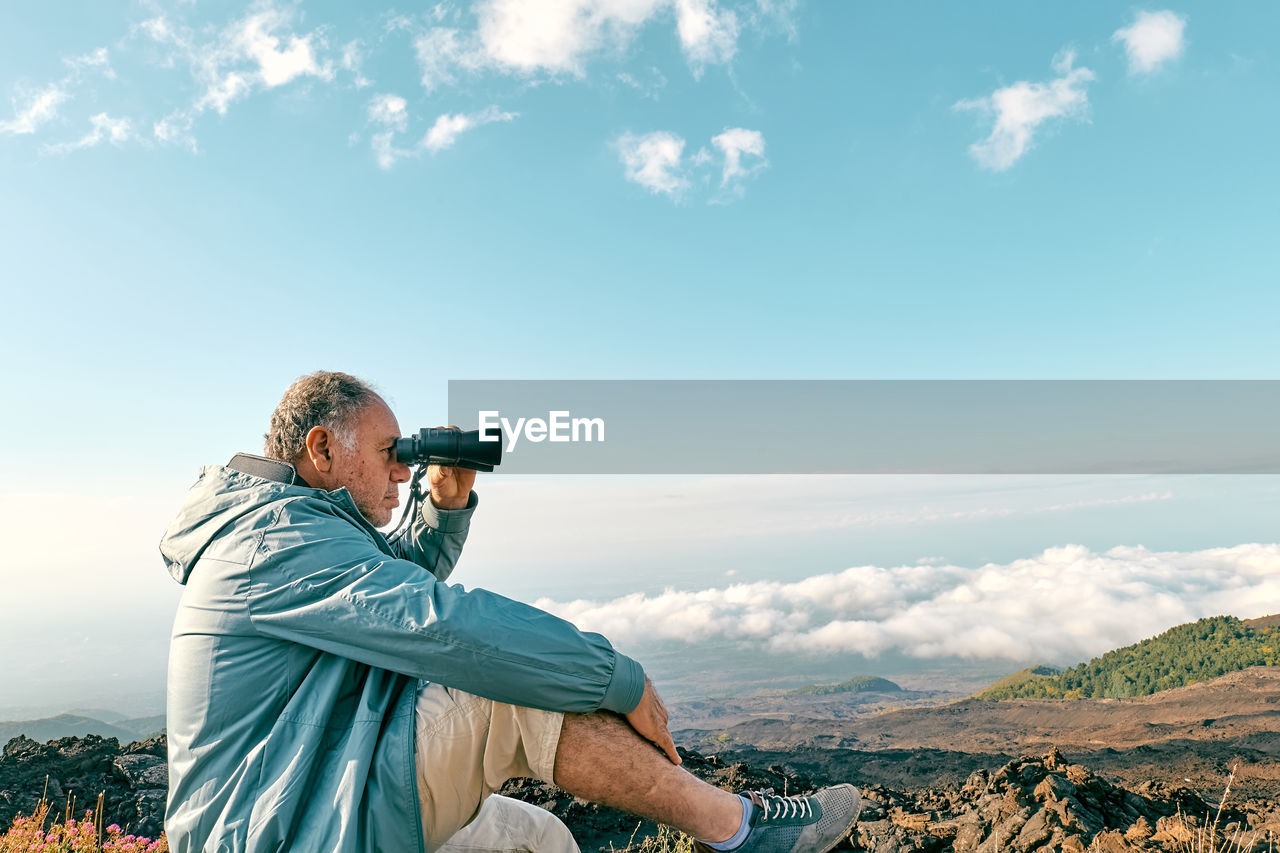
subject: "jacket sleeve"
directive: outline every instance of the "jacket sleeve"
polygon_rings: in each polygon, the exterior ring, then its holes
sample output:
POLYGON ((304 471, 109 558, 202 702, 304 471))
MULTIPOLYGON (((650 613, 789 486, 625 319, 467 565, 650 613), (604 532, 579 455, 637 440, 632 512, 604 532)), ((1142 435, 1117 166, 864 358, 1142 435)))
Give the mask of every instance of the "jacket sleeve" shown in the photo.
POLYGON ((444 581, 448 579, 456 565, 468 535, 470 519, 478 503, 477 493, 473 490, 469 495, 467 504, 464 508, 449 510, 439 509, 432 504, 429 496, 423 501, 406 534, 391 545, 397 556, 415 563, 432 572, 438 580, 444 581))
POLYGON ((263 636, 290 641, 381 668, 460 689, 497 701, 554 711, 590 712, 602 708, 627 714, 639 704, 645 681, 640 664, 616 651, 602 635, 579 631, 574 625, 547 612, 488 591, 447 584, 408 561, 388 555, 334 504, 317 498, 300 498, 281 503, 262 535, 251 567, 246 605, 254 629, 263 636))

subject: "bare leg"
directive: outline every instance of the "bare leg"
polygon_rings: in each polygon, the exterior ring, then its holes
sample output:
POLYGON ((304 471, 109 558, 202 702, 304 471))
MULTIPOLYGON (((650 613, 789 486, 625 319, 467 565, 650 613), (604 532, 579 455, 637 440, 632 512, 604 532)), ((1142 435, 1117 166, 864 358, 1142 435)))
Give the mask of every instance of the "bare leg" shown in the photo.
POLYGON ((742 817, 742 803, 737 795, 709 785, 673 763, 651 743, 645 740, 622 718, 607 711, 590 714, 565 713, 555 760, 554 782, 570 793, 596 803, 611 806, 673 827, 703 841, 720 842, 732 837, 739 827, 742 817))

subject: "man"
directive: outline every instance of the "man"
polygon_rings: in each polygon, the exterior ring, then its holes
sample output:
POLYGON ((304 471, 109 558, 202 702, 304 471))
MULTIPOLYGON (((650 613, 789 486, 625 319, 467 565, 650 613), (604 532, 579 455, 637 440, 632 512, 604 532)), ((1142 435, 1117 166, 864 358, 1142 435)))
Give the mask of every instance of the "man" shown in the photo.
POLYGON ((578 796, 654 819, 688 833, 710 850, 821 852, 833 846, 857 818, 858 791, 845 784, 810 797, 740 796, 705 784, 681 768, 663 703, 638 663, 614 650, 603 636, 583 632, 551 614, 492 593, 448 584, 477 504, 473 470, 438 468, 429 471, 430 494, 408 535, 392 544, 376 529, 389 523, 410 470, 394 456, 400 428, 388 406, 368 385, 346 374, 323 372, 303 377, 288 389, 271 419, 265 459, 237 456, 230 467, 206 466, 160 545, 170 572, 185 587, 173 630, 168 680, 169 794, 166 828, 173 851, 437 851, 472 819, 486 820, 482 804, 509 776, 537 776, 578 796))

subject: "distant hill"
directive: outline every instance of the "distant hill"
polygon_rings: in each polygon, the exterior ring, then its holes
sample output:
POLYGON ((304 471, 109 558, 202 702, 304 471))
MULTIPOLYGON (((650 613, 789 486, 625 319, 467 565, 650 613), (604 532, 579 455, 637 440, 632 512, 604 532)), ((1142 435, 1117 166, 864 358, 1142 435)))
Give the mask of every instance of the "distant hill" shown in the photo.
POLYGON ((1003 696, 1008 693, 1013 693, 1022 689, 1031 682, 1054 677, 1062 674, 1062 669, 1045 665, 1024 669, 1007 676, 976 695, 975 698, 992 698, 996 695, 1003 696))
POLYGON ((113 724, 126 719, 127 715, 113 710, 97 708, 74 708, 65 711, 64 714, 79 717, 85 717, 113 724))
POLYGON ((977 694, 975 698, 993 700, 1030 699, 1130 698, 1149 695, 1166 690, 1206 681, 1251 667, 1280 665, 1280 615, 1245 622, 1231 616, 1216 616, 1177 626, 1157 636, 1111 652, 1058 673, 1040 668, 1015 673, 977 694))
POLYGON ((121 719, 111 724, 98 719, 74 714, 63 714, 44 719, 21 721, 0 721, 0 747, 19 735, 24 735, 40 743, 63 737, 83 737, 90 734, 116 738, 124 745, 163 731, 165 724, 164 715, 132 719, 121 719))
POLYGON ((813 695, 820 696, 847 693, 853 693, 874 692, 881 693, 902 692, 902 688, 894 682, 883 678, 871 676, 859 676, 837 684, 813 684, 787 691, 787 695, 813 695))
POLYGON ((118 727, 134 732, 138 738, 147 738, 165 731, 166 717, 162 714, 145 717, 120 720, 114 724, 118 727))

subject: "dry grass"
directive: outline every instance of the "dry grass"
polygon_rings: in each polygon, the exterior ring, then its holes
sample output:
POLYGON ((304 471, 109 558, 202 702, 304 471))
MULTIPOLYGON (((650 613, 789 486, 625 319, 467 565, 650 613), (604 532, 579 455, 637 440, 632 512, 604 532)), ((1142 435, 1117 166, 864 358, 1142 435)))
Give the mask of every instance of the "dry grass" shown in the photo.
POLYGON ((1191 838, 1184 842, 1181 848, 1181 853, 1251 853, 1258 844, 1260 834, 1256 831, 1246 834, 1238 824, 1229 838, 1218 833, 1222 814, 1228 799, 1237 767, 1233 767, 1228 776, 1223 794, 1211 823, 1206 820, 1206 824, 1196 828, 1191 838))
POLYGON ((614 848, 610 845, 612 853, 693 853, 694 838, 664 825, 659 824, 655 835, 645 836, 637 845, 636 837, 643 823, 638 823, 626 846, 620 849, 614 848))
POLYGON ((1268 833, 1265 843, 1259 830, 1249 832, 1237 824, 1228 824, 1226 828, 1221 827, 1222 813, 1228 801, 1237 768, 1233 767, 1228 776, 1222 797, 1212 815, 1206 814, 1204 822, 1189 819, 1179 812, 1176 816, 1175 823, 1177 834, 1183 837, 1176 847, 1177 853, 1259 853, 1263 851, 1274 853, 1274 842, 1268 833))

